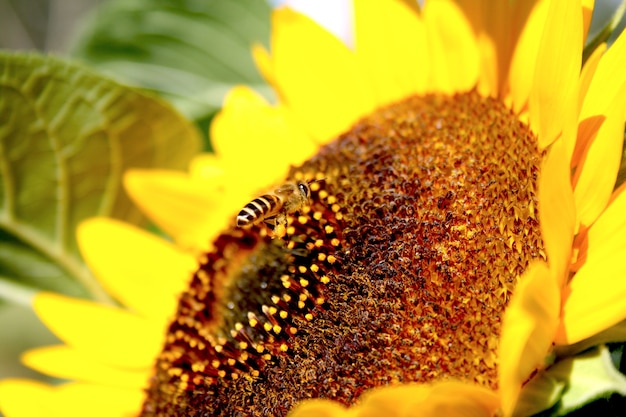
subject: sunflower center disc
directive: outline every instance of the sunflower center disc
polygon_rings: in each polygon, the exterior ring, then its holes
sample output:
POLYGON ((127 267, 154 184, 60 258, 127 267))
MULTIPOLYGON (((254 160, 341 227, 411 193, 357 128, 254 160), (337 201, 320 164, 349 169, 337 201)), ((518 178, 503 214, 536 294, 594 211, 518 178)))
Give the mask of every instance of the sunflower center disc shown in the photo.
POLYGON ((426 382, 450 377, 496 388, 497 348, 501 317, 516 280, 532 259, 544 256, 538 221, 536 189, 541 156, 533 133, 500 102, 472 92, 452 96, 430 95, 410 98, 380 110, 361 121, 288 176, 290 180, 324 179, 312 184, 311 206, 290 217, 285 238, 269 239, 260 225, 248 230, 232 228, 217 239, 214 252, 207 254, 179 303, 144 404, 143 415, 283 416, 302 398, 325 397, 351 405, 367 388, 402 382, 426 382))

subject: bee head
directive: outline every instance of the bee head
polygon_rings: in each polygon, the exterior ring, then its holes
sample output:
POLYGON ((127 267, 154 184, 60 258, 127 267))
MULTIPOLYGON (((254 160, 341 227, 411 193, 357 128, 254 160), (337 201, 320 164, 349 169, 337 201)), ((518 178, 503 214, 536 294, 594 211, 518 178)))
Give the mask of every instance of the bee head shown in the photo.
POLYGON ((308 184, 301 182, 300 181, 297 185, 299 190, 304 197, 305 195, 307 199, 308 198, 310 197, 310 189, 308 184))

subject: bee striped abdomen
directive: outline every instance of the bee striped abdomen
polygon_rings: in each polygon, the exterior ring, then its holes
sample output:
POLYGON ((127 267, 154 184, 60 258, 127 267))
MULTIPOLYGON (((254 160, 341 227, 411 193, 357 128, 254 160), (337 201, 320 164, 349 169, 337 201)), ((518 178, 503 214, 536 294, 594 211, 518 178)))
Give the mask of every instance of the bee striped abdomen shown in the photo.
POLYGON ((271 194, 267 194, 254 199, 243 208, 242 208, 237 217, 237 227, 243 227, 257 223, 276 214, 280 201, 280 197, 271 194))

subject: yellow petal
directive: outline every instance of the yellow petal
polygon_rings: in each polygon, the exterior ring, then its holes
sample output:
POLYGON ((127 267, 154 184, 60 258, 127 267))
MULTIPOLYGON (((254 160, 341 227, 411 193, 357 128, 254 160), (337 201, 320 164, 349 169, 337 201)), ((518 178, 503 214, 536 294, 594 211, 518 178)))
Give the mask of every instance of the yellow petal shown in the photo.
POLYGON ((480 51, 480 61, 481 59, 478 84, 477 88, 479 93, 484 96, 496 97, 500 91, 500 74, 498 70, 498 53, 493 38, 489 37, 484 34, 479 34, 477 37, 477 44, 480 51))
POLYGON ((616 97, 603 118, 604 120, 592 140, 588 142, 588 147, 582 155, 573 179, 577 219, 577 223, 587 226, 591 225, 606 206, 612 193, 621 160, 624 126, 623 114, 626 94, 626 89, 624 95, 616 97))
POLYGON ((569 165, 569 159, 566 155, 565 144, 563 140, 559 139, 552 146, 542 164, 538 186, 539 212, 539 221, 549 264, 555 270, 555 275, 559 280, 559 287, 562 287, 567 277, 567 271, 571 257, 571 249, 575 231, 575 211, 573 191, 571 187, 569 165))
POLYGON ((500 406, 500 399, 496 393, 483 387, 457 382, 444 382, 434 384, 428 396, 424 399, 423 403, 406 414, 409 416, 431 416, 436 417, 440 416, 459 417, 487 417, 494 416, 497 410, 500 406))
MULTIPOLYGON (((486 95, 502 97, 506 91, 511 62, 511 57, 514 51, 512 47, 516 43, 533 7, 538 2, 534 0, 525 0, 513 2, 496 2, 469 0, 456 0, 470 21, 477 36, 481 58, 480 78, 478 91, 486 95)), ((530 70, 526 65, 524 71, 530 70)))
POLYGON ((583 39, 587 39, 588 32, 589 30, 592 18, 595 4, 595 0, 582 0, 581 2, 583 14, 583 39))
MULTIPOLYGON (((361 400, 361 404, 357 407, 360 411, 358 414, 359 417, 387 416, 392 417, 410 415, 412 410, 416 410, 423 406, 431 392, 431 386, 424 384, 403 384, 389 387, 384 387, 373 389, 365 394, 361 400)), ((428 416, 428 414, 423 414, 423 416, 428 416)))
POLYGON ((277 81, 275 78, 274 73, 275 73, 272 59, 270 55, 263 45, 256 43, 252 45, 252 56, 256 65, 256 66, 260 73, 269 85, 273 85, 274 86, 278 85, 277 81))
POLYGON ((559 136, 566 126, 574 126, 577 117, 578 79, 580 71, 583 41, 582 35, 583 27, 580 0, 553 0, 550 5, 538 53, 532 89, 530 93, 530 121, 534 131, 538 134, 540 147, 545 148, 559 136))
POLYGON ((499 405, 499 400, 496 393, 484 388, 468 384, 452 381, 425 385, 415 384, 406 384, 375 389, 364 395, 362 405, 359 406, 362 410, 358 417, 393 416, 399 416, 431 417, 446 416, 452 417, 459 416, 486 417, 493 416, 499 405))
POLYGON ((52 386, 30 380, 18 379, 8 379, 0 382, 0 408, 6 417, 31 417, 35 416, 56 417, 82 417, 86 415, 97 417, 108 417, 137 415, 140 410, 145 395, 140 389, 129 389, 106 387, 98 385, 75 383, 70 383, 57 386, 52 386))
POLYGON ((486 417, 493 416, 499 406, 499 400, 497 394, 485 388, 458 382, 451 381, 432 384, 401 384, 393 386, 375 388, 364 394, 358 405, 348 408, 344 407, 333 401, 319 399, 304 401, 295 408, 289 415, 293 417, 325 416, 332 417, 376 417, 380 416, 391 417, 413 416, 418 417, 435 417, 444 416, 448 417, 463 416, 486 417))
POLYGON ((262 97, 245 87, 237 87, 228 94, 224 108, 215 118, 211 127, 211 135, 217 156, 223 159, 231 169, 225 173, 238 179, 232 181, 243 186, 250 183, 254 188, 265 187, 284 179, 291 165, 299 165, 314 154, 318 147, 293 120, 284 106, 270 106, 262 97))
POLYGON ((0 381, 0 410, 5 417, 24 417, 45 416, 49 417, 64 416, 64 414, 53 414, 50 409, 49 398, 52 394, 52 388, 42 383, 30 380, 20 379, 5 379, 0 381))
POLYGON ((359 65, 367 74, 369 83, 368 88, 373 90, 377 103, 381 106, 410 95, 425 92, 430 70, 430 63, 426 58, 428 51, 424 25, 419 15, 404 2, 396 1, 375 2, 366 0, 354 1, 355 27, 355 47, 359 65), (381 31, 382 26, 385 30, 381 31))
POLYGON ((564 305, 562 323, 557 339, 558 344, 572 344, 602 331, 626 318, 626 264, 624 260, 626 256, 626 215, 626 184, 615 192, 614 199, 588 231, 587 242, 583 246, 587 248, 586 260, 569 283, 569 294, 564 305))
POLYGON ((582 152, 588 147, 588 143, 593 137, 593 133, 598 130, 598 126, 602 123, 603 119, 598 117, 607 114, 609 109, 615 106, 620 106, 623 110, 626 91, 626 77, 623 70, 626 66, 626 34, 622 33, 601 58, 594 73, 583 102, 579 117, 580 127, 573 159, 578 160, 582 152))
MULTIPOLYGON (((590 85, 593 78, 597 70, 598 65, 607 49, 606 43, 602 43, 594 50, 585 63, 582 69, 579 84, 579 97, 578 101, 579 105, 579 112, 582 107, 590 85)), ((575 167, 576 162, 572 160, 572 163, 575 167)))
POLYGON ((289 417, 352 417, 357 415, 355 410, 351 410, 334 401, 323 399, 304 400, 289 412, 289 417))
POLYGON ((229 202, 221 199, 221 184, 213 184, 203 181, 197 181, 191 178, 185 173, 174 171, 152 170, 130 170, 125 173, 124 180, 125 188, 142 211, 167 233, 173 237, 180 246, 186 249, 205 250, 212 240, 232 219, 223 212, 223 206, 229 202))
POLYGON ((558 325, 560 302, 560 293, 554 273, 545 263, 537 261, 530 265, 517 286, 503 319, 499 350, 500 365, 499 370, 499 385, 504 413, 507 417, 512 414, 523 383, 528 379, 533 371, 543 366, 558 325))
POLYGON ((165 321, 175 311, 178 294, 184 290, 197 264, 192 256, 179 250, 173 245, 151 234, 122 222, 104 218, 94 218, 81 223, 77 231, 79 246, 85 260, 108 291, 112 295, 119 301, 141 315, 160 321, 165 325, 165 321))
POLYGON ((470 384, 453 381, 448 381, 431 384, 404 384, 374 389, 364 394, 360 405, 356 407, 360 410, 358 417, 395 416, 435 417, 444 416, 450 417, 461 416, 486 417, 493 416, 500 404, 497 394, 490 390, 470 384))
POLYGON ((67 417, 83 417, 87 415, 94 417, 135 416, 139 414, 145 395, 141 389, 128 389, 81 383, 70 383, 53 388, 54 394, 49 397, 49 405, 56 415, 67 417))
POLYGON ((541 42, 541 36, 546 22, 548 10, 549 1, 545 0, 541 1, 537 1, 531 11, 517 42, 512 59, 509 76, 509 86, 511 93, 513 110, 518 113, 527 107, 536 69, 538 49, 541 42))
POLYGON ((144 389, 152 373, 152 369, 136 370, 125 369, 106 365, 97 360, 93 355, 86 355, 82 352, 64 345, 51 346, 30 350, 22 355, 22 362, 29 367, 47 375, 54 376, 60 378, 124 388, 134 388, 138 390, 144 389))
POLYGON ((50 293, 39 293, 34 300, 34 308, 38 316, 51 331, 70 346, 98 357, 102 362, 107 364, 135 369, 150 367, 161 348, 164 329, 150 321, 121 309, 50 293))
POLYGON ((355 55, 338 39, 308 18, 287 8, 281 8, 273 12, 271 51, 274 73, 273 78, 280 84, 276 86, 281 101, 293 111, 296 118, 319 143, 327 142, 351 126, 355 121, 375 108, 375 101, 357 66, 355 55))
POLYGON ((429 47, 429 55, 424 59, 431 59, 431 78, 429 85, 432 91, 446 93, 453 93, 459 91, 466 91, 474 87, 478 81, 480 58, 474 33, 463 13, 453 2, 446 0, 433 0, 425 3, 423 15, 429 47))

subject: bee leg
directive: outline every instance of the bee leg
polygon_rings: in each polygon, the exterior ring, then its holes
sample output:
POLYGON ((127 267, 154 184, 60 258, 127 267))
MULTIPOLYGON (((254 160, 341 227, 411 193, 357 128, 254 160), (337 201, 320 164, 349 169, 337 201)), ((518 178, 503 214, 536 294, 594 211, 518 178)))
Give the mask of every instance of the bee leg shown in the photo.
POLYGON ((275 223, 274 233, 272 237, 275 238, 283 238, 287 233, 286 227, 287 225, 287 218, 285 214, 281 213, 276 216, 275 223))

